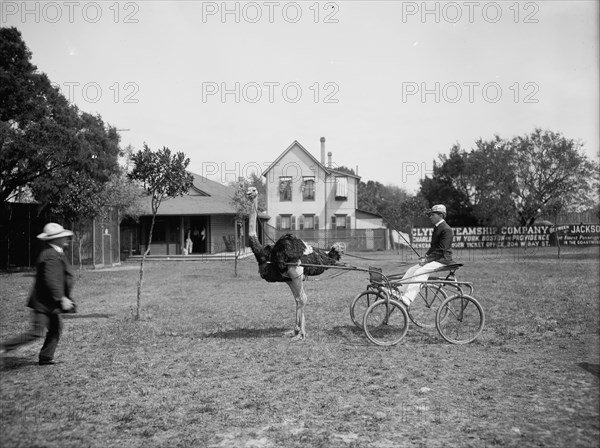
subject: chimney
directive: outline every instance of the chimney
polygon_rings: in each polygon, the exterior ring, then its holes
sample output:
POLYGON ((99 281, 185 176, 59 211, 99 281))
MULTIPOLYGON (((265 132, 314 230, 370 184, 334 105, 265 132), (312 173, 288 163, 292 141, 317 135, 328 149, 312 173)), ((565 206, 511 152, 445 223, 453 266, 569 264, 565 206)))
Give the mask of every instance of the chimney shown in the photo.
POLYGON ((325 164, 325 137, 321 137, 320 139, 321 145, 321 162, 324 166, 325 164))
POLYGON ((328 168, 332 168, 333 164, 332 163, 332 152, 328 152, 327 154, 328 156, 328 162, 327 166, 328 168))

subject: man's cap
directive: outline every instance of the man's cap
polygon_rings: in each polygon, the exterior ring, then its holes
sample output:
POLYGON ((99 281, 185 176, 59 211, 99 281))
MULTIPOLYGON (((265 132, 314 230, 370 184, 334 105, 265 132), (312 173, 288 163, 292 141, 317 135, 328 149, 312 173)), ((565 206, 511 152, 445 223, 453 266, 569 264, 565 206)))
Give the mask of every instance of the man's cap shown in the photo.
POLYGON ((440 213, 441 214, 445 217, 447 213, 446 211, 446 207, 445 206, 441 204, 436 204, 438 205, 434 205, 431 209, 426 210, 426 214, 436 213, 440 213))
POLYGON ((43 227, 43 232, 36 237, 41 240, 46 241, 64 237, 69 237, 73 236, 73 232, 69 230, 64 229, 61 225, 54 223, 48 223, 43 227))

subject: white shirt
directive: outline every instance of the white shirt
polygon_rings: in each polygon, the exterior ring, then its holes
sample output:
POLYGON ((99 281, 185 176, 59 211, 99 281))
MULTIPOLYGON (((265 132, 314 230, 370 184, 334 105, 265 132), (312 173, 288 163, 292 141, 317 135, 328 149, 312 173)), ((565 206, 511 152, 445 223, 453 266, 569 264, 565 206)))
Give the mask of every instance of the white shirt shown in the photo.
POLYGON ((49 243, 50 246, 56 250, 59 254, 63 254, 64 252, 62 248, 62 247, 55 245, 51 243, 49 243))

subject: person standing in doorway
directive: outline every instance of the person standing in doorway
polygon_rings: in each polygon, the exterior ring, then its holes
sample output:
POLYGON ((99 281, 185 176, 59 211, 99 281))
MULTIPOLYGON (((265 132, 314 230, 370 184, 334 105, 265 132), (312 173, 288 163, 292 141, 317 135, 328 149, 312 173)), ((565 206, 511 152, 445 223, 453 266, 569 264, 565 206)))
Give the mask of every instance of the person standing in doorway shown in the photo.
POLYGON ((37 260, 35 283, 28 301, 27 306, 32 309, 32 326, 29 331, 7 341, 0 348, 0 353, 8 352, 44 336, 44 331, 47 329, 44 342, 39 355, 39 365, 55 365, 54 356, 61 334, 62 325, 61 312, 75 312, 75 305, 71 298, 74 277, 72 268, 65 255, 64 250, 68 245, 74 232, 64 229, 61 225, 54 223, 48 223, 44 228, 42 233, 36 237, 46 243, 37 260))

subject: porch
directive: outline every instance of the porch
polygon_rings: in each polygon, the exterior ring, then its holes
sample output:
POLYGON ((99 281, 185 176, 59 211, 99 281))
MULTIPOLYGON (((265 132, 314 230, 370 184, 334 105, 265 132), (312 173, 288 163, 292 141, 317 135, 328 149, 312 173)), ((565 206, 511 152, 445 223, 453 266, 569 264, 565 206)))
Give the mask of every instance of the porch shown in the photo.
MULTIPOLYGON (((187 262, 197 262, 220 261, 233 261, 236 257, 236 251, 226 251, 224 252, 214 253, 212 254, 208 253, 184 255, 177 254, 173 255, 162 254, 156 255, 150 255, 146 256, 146 261, 164 261, 187 262)), ((238 253, 238 260, 245 259, 254 255, 249 247, 245 247, 238 253)), ((133 255, 125 257, 124 263, 139 263, 142 259, 142 255, 133 255)))

